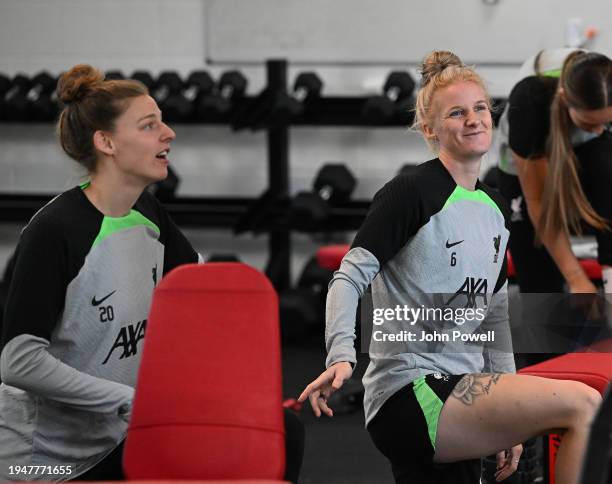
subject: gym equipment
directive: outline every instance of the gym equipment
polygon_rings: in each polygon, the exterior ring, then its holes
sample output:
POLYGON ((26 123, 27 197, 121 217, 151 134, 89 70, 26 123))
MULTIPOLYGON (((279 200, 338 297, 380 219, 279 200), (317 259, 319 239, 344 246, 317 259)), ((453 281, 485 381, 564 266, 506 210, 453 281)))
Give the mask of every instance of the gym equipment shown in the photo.
POLYGON ((152 76, 148 71, 139 70, 132 73, 131 79, 136 80, 140 82, 145 85, 150 92, 154 89, 155 82, 152 76))
POLYGON ((171 106, 181 99, 181 91, 184 85, 183 81, 177 72, 173 71, 164 71, 158 77, 151 92, 152 97, 155 99, 160 109, 164 114, 165 119, 172 122, 182 121, 183 120, 176 117, 172 118, 172 116, 176 116, 177 112, 171 108, 169 113, 170 117, 169 119, 166 110, 167 112, 167 104, 169 101, 171 106))
POLYGON ((280 316, 283 340, 292 343, 304 343, 321 336, 325 321, 325 308, 328 286, 333 276, 333 271, 320 266, 315 255, 306 263, 298 280, 296 288, 282 292, 279 297, 280 316))
POLYGON ((26 96, 27 102, 27 112, 26 116, 28 121, 41 122, 46 122, 53 121, 58 114, 59 110, 57 94, 56 93, 57 79, 46 72, 41 72, 32 78, 31 86, 26 96))
POLYGON ((232 116, 230 122, 234 130, 249 129, 253 131, 264 129, 276 128, 280 126, 286 126, 294 118, 300 115, 304 109, 302 103, 289 94, 286 89, 274 89, 267 87, 260 94, 244 103, 232 116))
POLYGON ((230 262, 241 262, 237 255, 232 253, 212 253, 206 260, 207 263, 230 262))
POLYGON ((178 267, 163 278, 154 292, 123 461, 128 479, 189 480, 224 479, 281 479, 283 474, 285 446, 280 345, 277 296, 269 280, 259 272, 245 264, 222 263, 218 264, 189 264, 178 267))
POLYGON ((176 198, 176 192, 180 183, 180 179, 172 167, 168 165, 168 175, 166 179, 156 182, 149 186, 149 191, 157 197, 163 203, 176 198))
POLYGON ((190 73, 181 91, 170 95, 163 106, 163 114, 165 119, 170 122, 181 122, 192 121, 195 116, 196 106, 200 99, 210 94, 214 87, 214 81, 207 71, 199 70, 190 73))
POLYGON ((4 96, 4 119, 13 122, 24 122, 28 120, 28 101, 27 96, 31 86, 31 81, 26 76, 18 74, 12 79, 11 86, 6 92, 4 96))
POLYGON ((0 74, 0 98, 2 98, 6 92, 7 92, 11 85, 11 83, 10 78, 2 74, 0 74))
POLYGON ((294 83, 293 90, 295 99, 300 102, 304 102, 308 103, 320 98, 323 86, 323 83, 316 73, 312 72, 303 72, 298 75, 294 83))
POLYGON ((203 96, 197 101, 196 116, 198 120, 205 121, 219 121, 226 120, 229 115, 240 101, 245 97, 246 90, 248 82, 242 73, 236 70, 231 70, 223 73, 220 77, 216 87, 203 96))
POLYGON ((318 295, 307 288, 289 288, 279 294, 279 312, 281 327, 281 334, 283 343, 301 345, 310 341, 313 337, 319 333, 324 325, 324 311, 322 319, 318 295))
POLYGON ((307 231, 323 230, 328 229, 325 225, 331 215, 331 205, 347 201, 354 190, 357 183, 355 177, 344 164, 331 164, 324 164, 314 180, 312 192, 303 191, 298 193, 292 201, 291 206, 291 225, 298 230, 307 231))
POLYGON ((412 96, 416 84, 409 73, 404 71, 393 71, 388 76, 385 82, 382 95, 372 96, 365 103, 362 110, 362 116, 370 123, 376 125, 380 125, 392 123, 407 125, 411 124, 414 117, 413 113, 411 109, 413 104, 412 96))
POLYGON ((110 70, 105 72, 105 80, 121 80, 125 79, 125 77, 122 71, 118 70, 110 70))
MULTIPOLYGON (((578 381, 590 386, 604 394, 612 376, 612 341, 608 340, 594 345, 588 350, 593 352, 570 353, 520 369, 518 373, 538 376, 547 378, 578 381)), ((561 438, 557 435, 551 434, 545 440, 547 448, 544 454, 547 461, 545 468, 545 482, 553 482, 556 454, 561 438)), ((599 484, 597 480, 586 480, 584 484, 599 484)), ((606 436, 606 446, 609 450, 610 432, 606 436)), ((585 472, 597 472, 602 470, 585 469, 585 472)), ((594 421, 601 423, 601 413, 594 421)), ((598 429, 596 439, 602 436, 598 429)), ((604 425, 609 428, 609 419, 604 425)), ((603 410, 605 416, 610 410, 603 410)))
POLYGON ((360 378, 350 378, 349 380, 345 381, 342 387, 331 395, 328 400, 328 404, 333 410, 335 415, 344 415, 352 413, 363 408, 364 388, 360 378))

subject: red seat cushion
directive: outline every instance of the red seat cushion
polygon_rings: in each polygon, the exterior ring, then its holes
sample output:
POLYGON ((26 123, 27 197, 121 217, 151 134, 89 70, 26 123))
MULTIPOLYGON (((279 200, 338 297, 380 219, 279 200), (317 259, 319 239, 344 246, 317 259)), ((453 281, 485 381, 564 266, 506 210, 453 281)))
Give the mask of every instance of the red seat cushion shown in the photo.
POLYGON ((533 365, 521 369, 519 373, 555 379, 573 380, 585 383, 603 394, 612 376, 612 353, 606 352, 599 353, 575 353, 567 354, 533 365))
POLYGON ((322 247, 317 250, 316 256, 318 264, 323 268, 330 270, 338 270, 342 260, 350 248, 350 244, 339 244, 335 245, 330 245, 322 247))
POLYGON ((149 319, 124 458, 125 474, 131 479, 281 479, 284 472, 284 427, 281 390, 280 343, 277 296, 269 281, 255 269, 240 263, 212 263, 181 266, 166 276, 155 291, 149 319))

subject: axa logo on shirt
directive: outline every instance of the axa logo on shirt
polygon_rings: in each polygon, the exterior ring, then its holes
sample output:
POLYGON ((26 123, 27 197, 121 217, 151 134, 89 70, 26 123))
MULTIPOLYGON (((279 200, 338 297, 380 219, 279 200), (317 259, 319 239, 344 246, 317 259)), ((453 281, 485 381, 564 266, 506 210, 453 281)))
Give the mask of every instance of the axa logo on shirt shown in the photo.
POLYGON ((477 306, 476 301, 476 297, 481 297, 485 306, 488 306, 487 297, 488 282, 486 278, 465 277, 465 280, 461 286, 456 292, 446 303, 447 306, 458 297, 465 296, 466 300, 465 308, 473 308, 477 306))
POLYGON ((135 323, 131 323, 126 326, 121 327, 116 337, 115 341, 102 364, 106 364, 112 355, 116 352, 118 353, 117 359, 121 359, 132 356, 137 354, 138 350, 138 342, 145 338, 145 334, 147 319, 135 323))

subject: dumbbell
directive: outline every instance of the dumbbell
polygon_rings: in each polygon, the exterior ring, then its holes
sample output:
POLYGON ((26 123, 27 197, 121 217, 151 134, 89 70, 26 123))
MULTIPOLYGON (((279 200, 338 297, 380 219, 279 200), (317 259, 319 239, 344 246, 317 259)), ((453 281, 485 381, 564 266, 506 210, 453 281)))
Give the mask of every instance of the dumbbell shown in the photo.
POLYGON ((309 103, 320 98, 323 86, 323 83, 316 73, 312 72, 303 72, 297 76, 293 86, 293 96, 298 102, 309 103))
POLYGON ((376 124, 383 124, 395 121, 405 125, 410 124, 412 118, 411 109, 412 97, 414 90, 416 84, 409 73, 404 71, 393 71, 388 76, 383 87, 383 94, 370 97, 365 103, 362 111, 362 115, 369 123, 376 124))
POLYGON ((10 78, 0 73, 0 121, 5 119, 5 96, 6 92, 11 88, 11 82, 10 78))
POLYGON ((121 80, 125 79, 125 77, 122 71, 118 70, 110 70, 105 72, 105 80, 121 80))
POLYGON ((58 113, 58 103, 56 91, 57 79, 46 72, 41 72, 32 78, 31 86, 27 94, 27 116, 28 120, 38 122, 46 122, 54 120, 58 113))
POLYGON ((325 164, 317 174, 313 184, 313 192, 299 192, 292 201, 290 218, 292 224, 296 229, 305 231, 324 230, 331 213, 331 205, 343 202, 349 199, 356 185, 356 179, 345 164, 325 164))
POLYGON ((155 85, 155 81, 152 75, 147 71, 140 70, 132 73, 131 79, 136 80, 140 82, 146 86, 151 94, 155 85))
MULTIPOLYGON (((166 104, 169 100, 179 98, 184 85, 184 82, 176 71, 164 71, 158 76, 151 93, 152 96, 156 101, 159 107, 164 114, 166 113, 166 104)), ((172 121, 177 121, 177 119, 173 119, 172 121)))
POLYGON ((231 122, 233 128, 237 130, 248 128, 254 131, 256 130, 287 125, 292 119, 302 114, 304 108, 303 104, 294 97, 289 92, 282 90, 273 90, 266 88, 254 98, 247 103, 243 103, 241 107, 232 115, 231 122))
POLYGON ((4 118, 9 121, 18 122, 24 122, 28 120, 28 101, 27 96, 31 86, 31 81, 26 76, 18 74, 12 80, 10 88, 6 92, 4 96, 4 118))
POLYGON ((248 84, 246 77, 240 72, 236 70, 231 70, 222 73, 217 84, 214 89, 211 89, 207 95, 201 97, 197 104, 196 113, 197 120, 206 121, 214 121, 225 120, 236 105, 237 102, 244 98, 248 84))
POLYGON ((180 183, 180 179, 171 166, 168 166, 168 176, 163 180, 156 182, 149 186, 149 191, 161 201, 166 202, 175 198, 176 196, 176 192, 180 183))
POLYGON ((208 72, 202 70, 198 70, 190 73, 181 91, 172 94, 168 97, 163 105, 163 114, 165 119, 170 122, 184 122, 193 120, 197 103, 204 97, 210 94, 214 87, 214 82, 208 72))

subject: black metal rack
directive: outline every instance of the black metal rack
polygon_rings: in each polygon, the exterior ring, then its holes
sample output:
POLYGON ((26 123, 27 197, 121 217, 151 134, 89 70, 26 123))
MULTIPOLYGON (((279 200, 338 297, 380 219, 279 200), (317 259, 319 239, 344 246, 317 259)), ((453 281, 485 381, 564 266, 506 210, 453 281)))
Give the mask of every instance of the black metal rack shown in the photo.
MULTIPOLYGON (((207 228, 232 228, 238 233, 249 231, 268 234, 269 259, 265 271, 279 293, 290 286, 291 226, 289 222, 290 197, 290 162, 289 158, 290 126, 365 126, 374 127, 405 126, 409 124, 406 115, 396 115, 381 122, 369 120, 363 115, 363 108, 369 97, 364 96, 342 97, 320 97, 304 101, 300 113, 261 120, 254 126, 243 125, 239 117, 250 110, 259 109, 260 96, 244 96, 225 116, 203 121, 210 124, 228 124, 235 129, 267 129, 268 173, 268 189, 258 198, 192 197, 180 197, 165 202, 165 206, 177 224, 184 226, 195 226, 207 228)), ((51 195, 0 194, 0 221, 11 222, 25 222, 43 205, 52 199, 51 195)), ((358 200, 331 206, 331 217, 321 231, 357 230, 363 221, 370 204, 369 200, 358 200)), ((277 95, 287 94, 287 60, 273 59, 266 62, 267 85, 263 93, 271 100, 277 95)), ((493 102, 504 102, 498 99, 493 102)))

